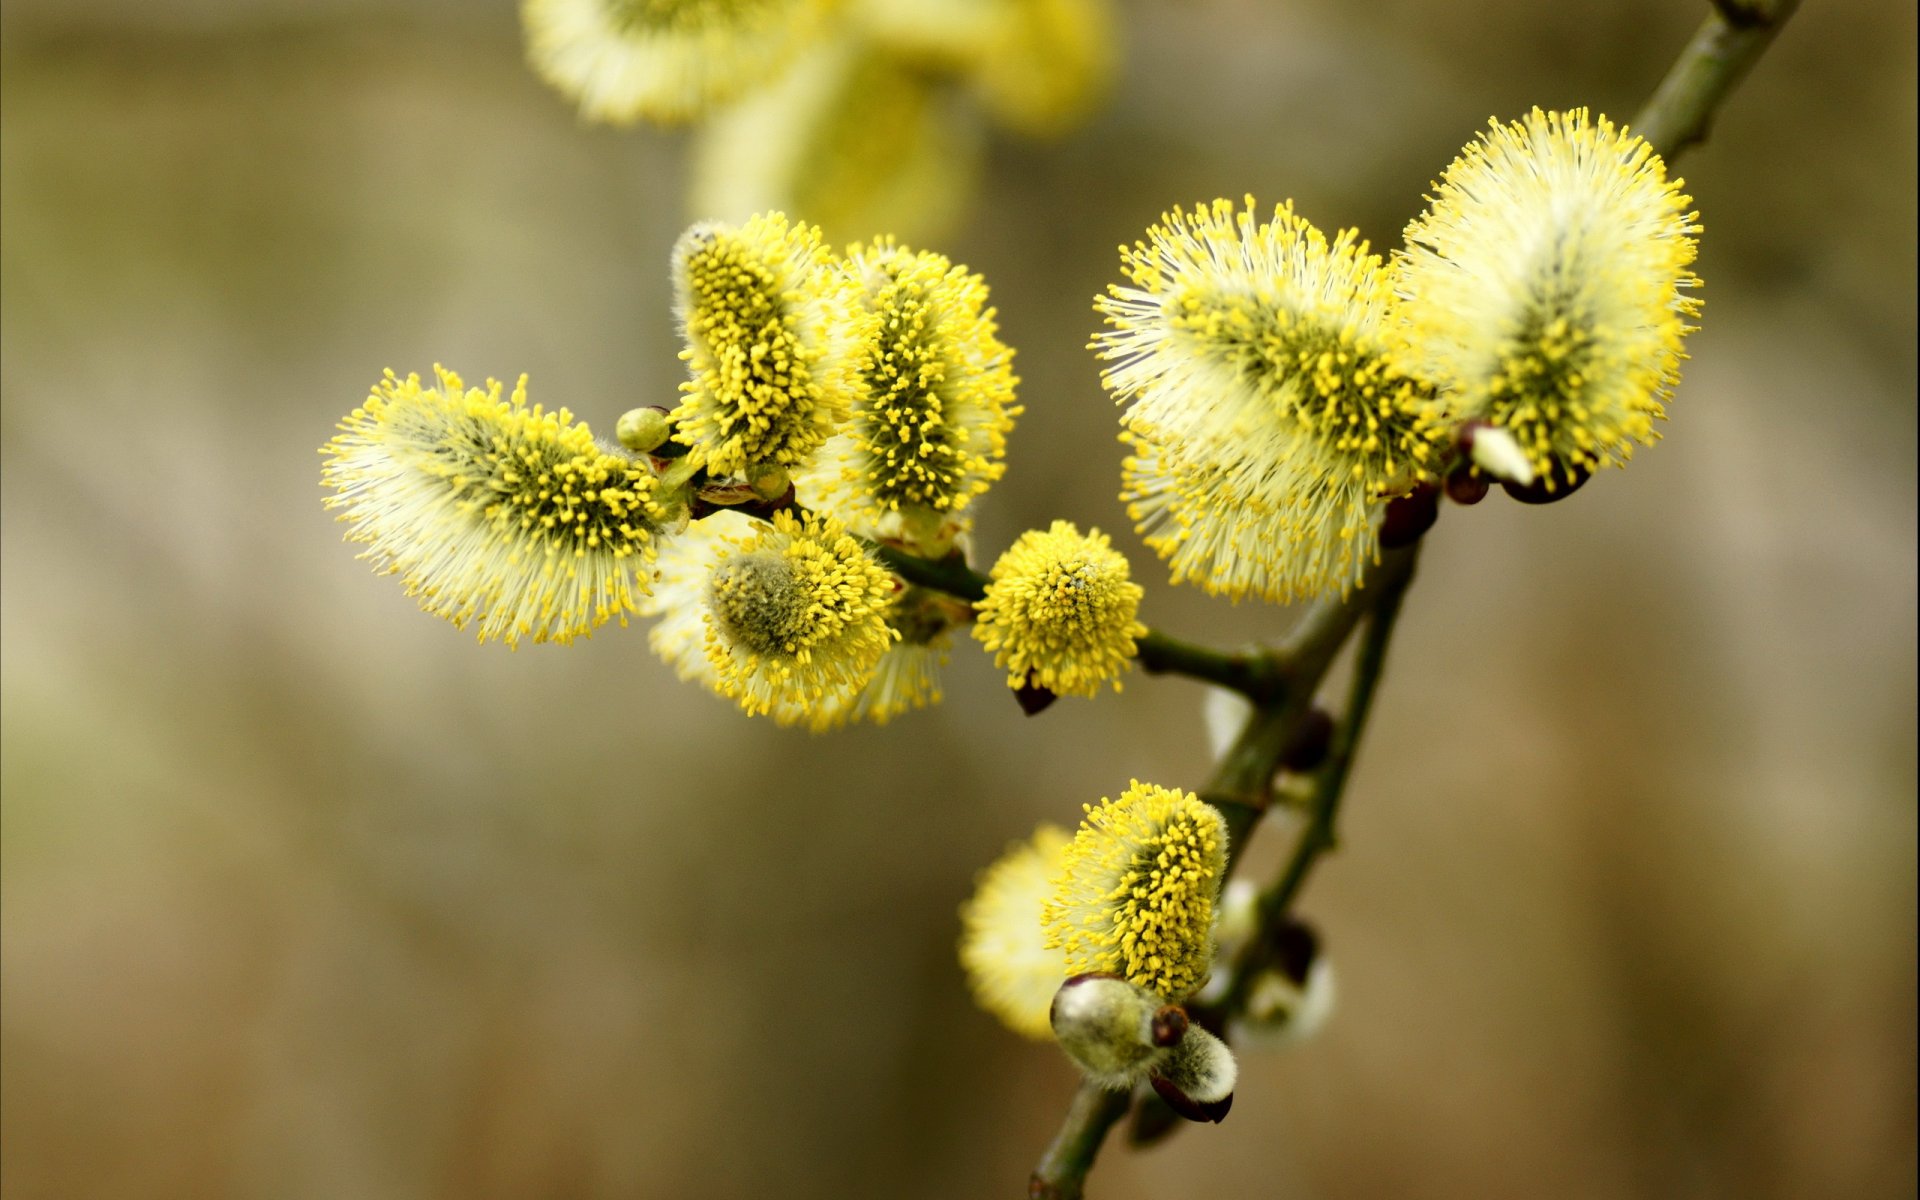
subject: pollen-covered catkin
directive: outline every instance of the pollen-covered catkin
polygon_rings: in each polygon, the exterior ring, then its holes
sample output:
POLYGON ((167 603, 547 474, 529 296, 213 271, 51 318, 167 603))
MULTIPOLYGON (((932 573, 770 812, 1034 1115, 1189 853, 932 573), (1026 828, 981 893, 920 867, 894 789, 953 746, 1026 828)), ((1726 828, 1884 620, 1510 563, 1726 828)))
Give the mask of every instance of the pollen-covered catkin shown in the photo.
POLYGON ((386 375, 325 448, 322 481, 336 493, 325 501, 349 527, 348 538, 368 545, 363 556, 400 577, 422 607, 459 625, 476 624, 480 640, 568 642, 613 618, 624 622, 646 589, 656 532, 667 514, 656 476, 647 462, 603 449, 565 408, 552 412, 526 403, 525 377, 505 398, 497 380, 470 390, 457 374, 436 366, 436 386, 424 387, 418 375, 386 375))
POLYGON ((871 321, 851 304, 851 292, 815 227, 790 222, 778 212, 757 215, 736 228, 714 223, 697 224, 683 234, 673 253, 673 275, 690 379, 681 385, 685 397, 675 412, 676 437, 692 447, 690 459, 717 475, 739 475, 760 464, 792 470, 805 467, 848 414, 854 386, 854 357, 871 321))
POLYGON ((1091 807, 1067 850, 1044 916, 1049 944, 1065 950, 1069 972, 1113 972, 1173 1003, 1186 999, 1207 979, 1213 952, 1213 916, 1225 869, 1227 830, 1219 811, 1190 793, 1134 781, 1122 795, 1091 807))
POLYGON ((1429 479, 1442 432, 1433 422, 1431 390, 1388 357, 1391 281, 1383 262, 1349 229, 1330 240, 1284 203, 1263 223, 1249 200, 1244 210, 1223 199, 1190 211, 1175 209, 1121 256, 1127 281, 1095 300, 1109 327, 1094 336, 1093 347, 1108 363, 1102 381, 1128 406, 1124 418, 1132 448, 1122 495, 1147 543, 1173 567, 1173 577, 1237 598, 1250 594, 1277 601, 1346 591, 1377 554, 1377 528, 1386 501, 1429 479))
POLYGON ((775 513, 770 523, 725 511, 699 522, 661 555, 659 578, 644 613, 663 618, 650 634, 650 643, 681 675, 735 701, 748 715, 771 714, 779 723, 831 725, 820 716, 847 702, 869 683, 882 657, 900 636, 888 619, 899 584, 839 523, 818 516, 775 513))
POLYGON ((1400 359, 1441 387, 1449 421, 1487 421, 1516 437, 1544 489, 1568 488, 1598 468, 1625 463, 1636 445, 1655 441, 1701 301, 1691 293, 1701 283, 1692 273, 1700 227, 1689 198, 1648 144, 1603 117, 1535 109, 1519 122, 1494 123, 1445 170, 1427 211, 1407 227, 1405 248, 1394 261, 1400 359))
POLYGON ((978 604, 974 635, 995 657, 996 666, 1008 671, 1009 687, 1031 683, 1063 695, 1095 696, 1108 683, 1117 689, 1147 628, 1135 618, 1143 590, 1130 580, 1127 561, 1096 528, 1083 536, 1069 521, 1054 521, 1048 530, 1025 532, 993 566, 984 599, 978 604))
POLYGON ((908 535, 947 526, 947 540, 964 525, 961 510, 1003 474, 1006 440, 1018 413, 1011 350, 1000 340, 984 279, 936 253, 911 250, 885 239, 849 249, 844 268, 858 307, 868 316, 865 340, 856 353, 856 385, 852 416, 845 432, 828 444, 808 482, 834 511, 852 511, 867 525, 890 521, 908 535))

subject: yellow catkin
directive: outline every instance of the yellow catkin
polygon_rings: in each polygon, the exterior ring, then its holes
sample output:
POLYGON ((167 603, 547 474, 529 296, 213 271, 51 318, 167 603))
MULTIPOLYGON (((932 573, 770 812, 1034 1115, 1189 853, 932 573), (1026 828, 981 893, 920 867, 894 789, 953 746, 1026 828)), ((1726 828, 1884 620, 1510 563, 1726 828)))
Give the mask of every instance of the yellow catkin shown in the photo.
POLYGON ((819 718, 867 686, 884 654, 901 636, 889 622, 898 582, 834 521, 814 516, 799 518, 782 511, 768 523, 726 512, 697 523, 663 552, 654 594, 641 611, 663 618, 649 636, 654 648, 685 677, 733 700, 750 715, 770 714, 784 724, 832 724, 819 718))
POLYGON ((1003 474, 1007 436, 1020 409, 1014 402, 1017 380, 1011 369, 1012 351, 999 340, 985 281, 939 254, 913 251, 886 240, 850 249, 845 266, 860 307, 868 316, 867 337, 856 354, 858 387, 848 430, 830 443, 808 485, 819 489, 832 510, 857 512, 864 524, 875 524, 895 514, 907 529, 959 524, 958 513, 1003 474))
POLYGON ((625 125, 643 119, 672 125, 698 117, 765 82, 814 36, 831 4, 826 0, 523 0, 521 10, 530 64, 542 78, 573 100, 585 119, 625 125))
POLYGON ((1053 892, 1053 882, 1063 866, 1070 838, 1064 830, 1043 824, 1028 841, 1016 844, 981 873, 974 892, 961 909, 962 932, 958 955, 976 1002, 1015 1032, 1034 1039, 1051 1039, 1049 1012, 1056 991, 1068 974, 1066 952, 1048 943, 1042 913, 1053 892))
POLYGON ((1384 264, 1351 229, 1329 239, 1284 203, 1263 223, 1250 198, 1242 209, 1225 200, 1167 214, 1143 241, 1120 251, 1126 281, 1095 301, 1109 328, 1096 334, 1092 346, 1108 363, 1102 380, 1128 407, 1124 420, 1136 451, 1123 498, 1150 545, 1174 566, 1174 576, 1234 597, 1250 594, 1277 601, 1346 591, 1377 554, 1377 526, 1386 501, 1431 477, 1442 432, 1433 419, 1431 389, 1390 358, 1391 281, 1384 264))
POLYGON ((1025 532, 994 565, 972 632, 1007 673, 1010 687, 1033 683, 1062 695, 1094 696, 1109 682, 1117 691, 1146 627, 1135 618, 1143 590, 1130 580, 1127 561, 1096 528, 1083 536, 1069 521, 1054 521, 1048 530, 1025 532))
POLYGON ((690 374, 675 414, 677 437, 693 446, 692 459, 715 474, 744 474, 750 466, 804 467, 845 417, 852 399, 854 356, 870 323, 851 305, 851 292, 813 226, 790 223, 782 213, 755 215, 737 228, 712 223, 695 225, 682 236, 673 255, 676 298, 690 374))
POLYGON ((424 608, 461 626, 476 624, 480 640, 569 642, 612 618, 624 622, 645 590, 655 533, 664 516, 655 475, 646 462, 603 450, 565 408, 552 412, 526 404, 525 377, 506 398, 497 380, 469 390, 457 374, 436 366, 436 387, 388 372, 324 449, 323 483, 335 490, 326 502, 350 527, 347 537, 367 545, 364 556, 401 579, 424 608))
POLYGON ((1682 187, 1646 142, 1585 109, 1554 113, 1535 109, 1520 121, 1493 124, 1444 171, 1426 212, 1410 224, 1394 265, 1402 359, 1441 386, 1449 420, 1486 420, 1514 434, 1546 488, 1563 486, 1598 468, 1625 463, 1636 445, 1655 441, 1701 301, 1689 292, 1701 283, 1691 272, 1700 226, 1682 187))
POLYGON ((1112 972, 1174 1003, 1186 999, 1206 981, 1213 956, 1213 915, 1224 873, 1228 833, 1219 812, 1190 793, 1134 781, 1121 796, 1090 807, 1065 854, 1043 914, 1047 945, 1063 950, 1068 973, 1112 972))

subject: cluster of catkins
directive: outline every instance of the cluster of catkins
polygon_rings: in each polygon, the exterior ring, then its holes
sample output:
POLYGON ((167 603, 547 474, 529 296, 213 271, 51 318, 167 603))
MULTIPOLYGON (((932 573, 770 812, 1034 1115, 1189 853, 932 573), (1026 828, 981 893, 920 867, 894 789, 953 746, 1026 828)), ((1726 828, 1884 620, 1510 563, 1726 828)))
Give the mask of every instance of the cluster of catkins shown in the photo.
MULTIPOLYGON (((1127 562, 1104 535, 1060 521, 1022 535, 981 581, 964 567, 971 506, 1002 472, 1017 383, 981 278, 941 256, 881 239, 832 253, 817 228, 770 213, 688 229, 671 258, 688 375, 678 405, 629 411, 603 445, 566 411, 527 405, 525 386, 472 388, 442 369, 432 385, 388 373, 323 450, 329 500, 366 552, 432 611, 493 640, 566 641, 633 613, 656 618, 650 641, 679 672, 755 713, 816 729, 887 718, 935 700, 951 632, 968 626, 1022 695, 1094 694, 1121 681, 1145 632, 1127 562)), ((1095 302, 1107 325, 1092 339, 1108 386, 1124 403, 1124 496, 1139 530, 1180 582, 1276 601, 1348 592, 1385 545, 1420 536, 1443 495, 1473 504, 1496 482, 1523 500, 1557 499, 1656 438, 1694 314, 1696 215, 1652 148, 1601 117, 1537 111, 1484 132, 1445 172, 1400 250, 1383 260, 1348 230, 1330 239, 1284 204, 1268 219, 1226 201, 1170 213, 1121 254, 1125 280, 1095 302)), ((1120 1087, 1148 1078, 1183 1112, 1213 1116, 1232 1088, 1232 1055, 1181 1010, 1213 973, 1226 837, 1217 812, 1186 793, 1138 785, 1090 812, 1074 838, 1046 828, 990 871, 969 908, 963 957, 982 1003, 1023 1033, 1053 1034, 1093 1078, 1120 1087)), ((1241 995, 1247 1011, 1299 1012, 1311 972, 1303 958, 1268 1005, 1241 995)))

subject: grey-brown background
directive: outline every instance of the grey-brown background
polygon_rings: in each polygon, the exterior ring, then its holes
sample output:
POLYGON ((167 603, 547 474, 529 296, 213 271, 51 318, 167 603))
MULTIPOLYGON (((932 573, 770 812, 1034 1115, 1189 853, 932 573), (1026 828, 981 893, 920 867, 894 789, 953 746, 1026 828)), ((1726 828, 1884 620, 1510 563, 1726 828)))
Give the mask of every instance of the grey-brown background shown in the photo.
MULTIPOLYGON (((9 0, 4 16, 4 1192, 15 1198, 1014 1197, 1074 1083, 1055 1051, 1018 1042, 969 1006, 952 952, 955 906, 1004 843, 1138 777, 1191 785, 1205 769, 1196 686, 1152 681, 1024 721, 969 643, 940 710, 826 739, 777 730, 673 681, 633 628, 567 648, 479 649, 356 562, 320 506, 315 449, 384 367, 514 376, 604 427, 625 406, 669 398, 677 372, 663 263, 683 216, 681 139, 584 127, 526 71, 506 5, 9 0)), ((1704 215, 1705 321, 1664 444, 1559 508, 1451 510, 1433 538, 1352 794, 1345 844, 1305 897, 1338 959, 1343 1006, 1321 1040, 1283 1056, 1249 1057, 1232 1119, 1099 1166, 1098 1197, 1888 1197, 1914 1194, 1915 946, 1915 27, 1904 0, 1812 1, 1683 170, 1704 215)), ((1700 5, 1212 1, 1131 6, 1125 79, 1098 122, 1057 146, 995 140, 975 216, 944 248, 989 277, 1029 405, 980 528, 988 550, 1054 515, 1120 530, 1114 414, 1083 346, 1115 253, 1167 205, 1250 191, 1390 245, 1430 179, 1488 115, 1586 103, 1626 117, 1684 40, 1700 5)), ((1226 641, 1275 633, 1289 614, 1178 591, 1127 535, 1152 622, 1226 641)))

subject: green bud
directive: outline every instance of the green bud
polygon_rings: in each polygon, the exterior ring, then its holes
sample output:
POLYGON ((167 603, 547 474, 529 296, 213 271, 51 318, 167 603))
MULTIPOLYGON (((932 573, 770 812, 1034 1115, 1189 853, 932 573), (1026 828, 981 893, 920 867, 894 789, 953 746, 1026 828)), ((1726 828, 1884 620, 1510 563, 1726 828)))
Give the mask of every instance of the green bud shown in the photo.
POLYGON ((1155 1066, 1151 1079, 1154 1089, 1176 1112, 1190 1120, 1218 1122, 1224 1119, 1231 1107, 1237 1076, 1237 1062, 1227 1045, 1202 1027, 1194 1026, 1155 1066))
POLYGON ((1156 1029, 1156 1019, 1165 1003, 1152 993, 1117 976, 1087 973, 1068 979, 1056 992, 1049 1018, 1059 1045, 1093 1082, 1112 1089, 1128 1087, 1139 1080, 1167 1053, 1165 1028, 1156 1029))
POLYGON ((667 410, 656 405, 630 409, 619 418, 616 428, 616 437, 624 447, 637 452, 651 452, 666 442, 671 433, 671 421, 667 410))

